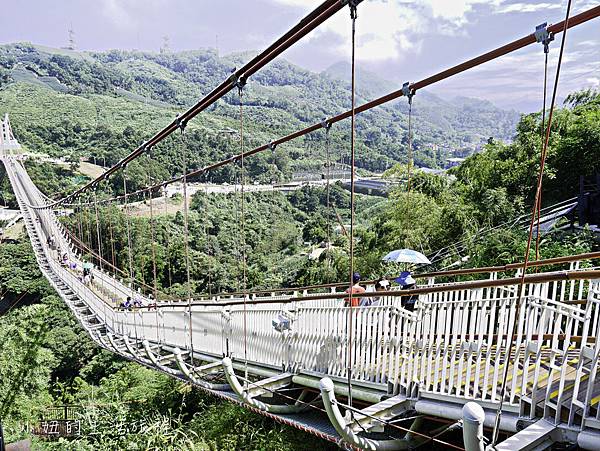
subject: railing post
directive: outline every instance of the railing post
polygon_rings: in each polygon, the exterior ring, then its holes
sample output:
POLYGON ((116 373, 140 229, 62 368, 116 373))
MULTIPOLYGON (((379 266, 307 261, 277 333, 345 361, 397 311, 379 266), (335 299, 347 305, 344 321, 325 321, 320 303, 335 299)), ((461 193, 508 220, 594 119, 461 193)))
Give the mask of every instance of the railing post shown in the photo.
POLYGON ((483 432, 483 425, 485 418, 485 413, 482 407, 478 404, 474 402, 467 402, 462 409, 463 419, 463 436, 465 451, 484 451, 483 432))

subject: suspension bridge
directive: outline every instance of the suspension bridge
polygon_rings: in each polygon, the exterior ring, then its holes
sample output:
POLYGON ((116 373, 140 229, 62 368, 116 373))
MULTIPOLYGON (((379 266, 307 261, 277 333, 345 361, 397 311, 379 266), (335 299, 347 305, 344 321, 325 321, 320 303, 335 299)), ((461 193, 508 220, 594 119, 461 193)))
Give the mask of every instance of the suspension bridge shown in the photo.
MULTIPOLYGON (((570 1, 564 22, 537 27, 536 32, 360 106, 354 102, 354 33, 359 2, 326 1, 187 111, 100 176, 62 199, 51 200, 34 185, 25 168, 7 116, 2 123, 0 154, 23 217, 39 267, 91 338, 100 346, 123 357, 192 384, 209 393, 348 448, 378 450, 407 449, 433 443, 444 449, 532 450, 549 448, 560 442, 574 443, 584 449, 600 449, 600 273, 593 265, 600 252, 540 261, 526 261, 519 264, 421 274, 418 289, 347 294, 348 282, 291 289, 249 291, 244 278, 241 292, 177 299, 163 297, 157 289, 134 280, 129 245, 129 272, 116 268, 103 257, 97 220, 97 249, 87 247, 78 231, 68 230, 55 212, 61 208, 88 209, 107 203, 120 203, 127 217, 130 203, 148 194, 151 212, 154 194, 170 184, 182 182, 184 195, 185 257, 189 283, 187 212, 187 186, 189 177, 206 175, 217 168, 233 163, 241 168, 241 223, 243 240, 245 179, 244 162, 248 157, 350 118, 352 122, 350 170, 351 214, 349 255, 352 274, 354 214, 354 117, 359 113, 404 96, 411 106, 417 90, 537 42, 547 47, 551 37, 562 34, 561 59, 567 30, 600 17, 600 5, 570 17, 570 1), (335 14, 350 6, 352 29, 352 109, 251 150, 244 149, 243 97, 245 84, 254 73, 335 14), (184 131, 189 121, 234 89, 240 96, 240 154, 189 172, 184 131), (143 156, 151 159, 154 147, 173 133, 179 135, 183 161, 182 175, 133 192, 127 192, 127 164, 143 156), (123 174, 123 195, 97 200, 96 191, 117 172, 123 174), (99 262, 93 280, 85 280, 76 268, 84 268, 89 253, 99 262), (376 305, 354 308, 348 298, 377 298, 376 305), (444 435, 462 429, 464 444, 451 443, 444 435), (127 297, 139 298, 141 307, 120 308, 127 297), (417 299, 414 310, 402 308, 408 296, 417 299), (468 274, 475 279, 467 282, 453 281, 454 277, 468 274), (484 441, 484 430, 492 431, 491 443, 484 441), (526 273, 533 266, 538 272, 526 273)), ((547 121, 547 134, 541 162, 545 157, 555 98, 554 92, 547 121)), ((530 223, 530 244, 536 216, 541 210, 537 195, 530 223)), ((409 163, 411 143, 409 114, 409 163)), ((129 221, 126 232, 131 245, 129 221)))

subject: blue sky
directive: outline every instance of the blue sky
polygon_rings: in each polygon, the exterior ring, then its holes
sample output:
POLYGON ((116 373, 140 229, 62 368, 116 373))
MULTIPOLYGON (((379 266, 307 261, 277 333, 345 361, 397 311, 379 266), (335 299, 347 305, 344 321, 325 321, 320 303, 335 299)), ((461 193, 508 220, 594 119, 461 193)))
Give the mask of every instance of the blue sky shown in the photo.
MULTIPOLYGON (((320 0, 55 0, 5 0, 0 19, 0 43, 27 41, 57 47, 66 45, 71 24, 75 32, 78 47, 83 50, 126 49, 158 50, 167 35, 173 50, 215 47, 217 41, 221 53, 263 49, 318 4, 320 0)), ((376 72, 390 81, 390 92, 406 81, 416 81, 433 73, 531 32, 541 22, 555 23, 563 19, 567 2, 559 0, 530 1, 510 0, 423 0, 416 2, 397 0, 366 0, 359 5, 357 58, 360 67, 376 72)), ((503 107, 526 111, 539 108, 544 54, 538 44, 429 89, 445 98, 462 95, 488 99, 503 107)), ((600 19, 570 30, 559 91, 562 96, 575 89, 600 86, 600 19)), ((286 59, 312 70, 319 71, 338 61, 348 61, 350 25, 348 10, 343 10, 283 55, 286 59)), ((597 5, 599 1, 573 0, 573 14, 597 5)), ((551 45, 550 66, 553 74, 559 46, 558 40, 551 45)))

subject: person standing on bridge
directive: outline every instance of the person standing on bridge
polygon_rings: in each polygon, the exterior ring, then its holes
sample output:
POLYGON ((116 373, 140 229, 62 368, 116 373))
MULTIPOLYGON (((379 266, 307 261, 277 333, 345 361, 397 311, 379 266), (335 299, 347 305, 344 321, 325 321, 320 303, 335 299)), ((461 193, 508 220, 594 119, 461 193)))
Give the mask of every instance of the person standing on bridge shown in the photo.
MULTIPOLYGON (((400 285, 401 290, 411 290, 416 288, 416 282, 409 271, 405 271, 400 274, 400 276, 394 280, 400 285)), ((401 306, 407 310, 412 311, 414 310, 418 295, 414 295, 402 296, 401 299, 401 306)))
MULTIPOLYGON (((360 273, 356 272, 353 275, 353 284, 351 291, 348 289, 344 292, 347 293, 358 294, 363 293, 367 290, 360 285, 361 276, 360 273)), ((355 307, 359 306, 361 302, 361 298, 345 298, 344 300, 345 306, 350 306, 355 307)))

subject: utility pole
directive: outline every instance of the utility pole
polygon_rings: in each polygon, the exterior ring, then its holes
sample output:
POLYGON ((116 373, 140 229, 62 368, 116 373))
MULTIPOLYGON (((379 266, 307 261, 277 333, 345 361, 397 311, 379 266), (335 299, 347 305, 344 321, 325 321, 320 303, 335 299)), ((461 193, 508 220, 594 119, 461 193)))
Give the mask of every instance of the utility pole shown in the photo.
POLYGON ((69 41, 68 39, 68 49, 74 51, 76 50, 76 46, 75 33, 71 22, 69 29, 68 30, 69 41))
POLYGON ((170 40, 169 36, 166 35, 162 37, 163 42, 161 48, 160 47, 160 52, 161 54, 165 54, 170 53, 170 40))

